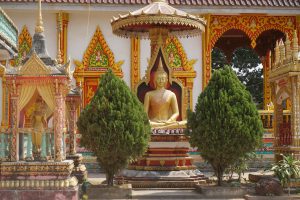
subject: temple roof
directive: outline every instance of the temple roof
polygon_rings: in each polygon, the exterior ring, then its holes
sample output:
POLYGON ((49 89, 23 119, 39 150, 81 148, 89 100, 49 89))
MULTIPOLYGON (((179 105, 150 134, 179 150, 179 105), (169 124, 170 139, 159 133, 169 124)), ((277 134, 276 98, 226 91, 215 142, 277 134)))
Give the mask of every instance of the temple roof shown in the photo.
POLYGON ((0 51, 3 50, 8 51, 10 55, 14 55, 17 52, 18 30, 14 23, 12 21, 6 14, 2 9, 0 6, 0 51))
MULTIPOLYGON (((283 8, 290 7, 300 7, 300 0, 167 0, 170 5, 177 5, 198 6, 213 7, 217 6, 224 7, 232 7, 230 6, 239 7, 279 7, 283 8)), ((145 5, 149 4, 152 0, 43 0, 44 3, 48 3, 71 4, 105 4, 138 5, 145 5)), ((11 2, 15 3, 36 2, 33 0, 0 0, 0 2, 11 2)))

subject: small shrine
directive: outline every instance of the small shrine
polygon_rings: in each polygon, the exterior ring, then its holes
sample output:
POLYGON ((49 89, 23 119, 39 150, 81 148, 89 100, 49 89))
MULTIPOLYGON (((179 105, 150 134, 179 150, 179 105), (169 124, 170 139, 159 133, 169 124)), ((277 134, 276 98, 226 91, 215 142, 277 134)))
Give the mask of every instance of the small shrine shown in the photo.
POLYGON ((112 25, 113 33, 119 36, 126 37, 131 37, 150 38, 151 42, 151 58, 144 78, 137 85, 135 91, 140 101, 144 104, 145 110, 148 115, 150 124, 152 128, 151 140, 146 154, 141 158, 129 165, 128 169, 124 170, 120 175, 119 180, 124 180, 130 183, 135 187, 193 187, 203 181, 205 182, 205 178, 201 172, 193 165, 193 160, 188 154, 190 145, 187 138, 183 132, 186 127, 186 111, 190 106, 190 97, 188 91, 192 89, 189 84, 183 84, 182 80, 195 77, 191 68, 186 69, 192 71, 191 76, 178 77, 174 76, 174 61, 170 62, 173 55, 165 48, 167 39, 171 36, 188 37, 198 35, 205 29, 205 20, 176 9, 170 6, 163 0, 155 0, 147 6, 136 11, 112 19, 112 25))
POLYGON ((74 160, 66 160, 67 154, 67 149, 69 149, 69 153, 77 158, 74 141, 76 116, 78 104, 78 98, 80 101, 80 93, 76 90, 70 90, 70 62, 63 65, 57 63, 57 61, 48 56, 41 12, 41 1, 39 1, 39 10, 38 19, 33 38, 31 50, 21 62, 19 66, 4 68, 4 78, 5 80, 4 91, 5 96, 4 101, 6 114, 11 117, 3 119, 0 135, 1 158, 0 169, 1 174, 0 185, 1 196, 7 199, 20 199, 22 195, 34 199, 57 199, 63 196, 66 199, 78 199, 78 182, 77 178, 71 175, 74 168, 74 160), (64 139, 69 130, 70 136, 70 147, 68 148, 64 139), (42 196, 41 190, 48 196, 42 196))
POLYGON ((297 32, 295 31, 291 42, 287 35, 285 43, 281 40, 277 41, 273 56, 274 58, 270 75, 270 80, 272 91, 272 99, 274 106, 274 135, 275 139, 274 146, 276 160, 280 160, 281 158, 280 154, 294 154, 295 158, 300 159, 300 126, 299 128, 300 113, 300 58, 297 32), (289 116, 283 114, 283 102, 288 99, 292 102, 291 111, 291 115, 289 116))

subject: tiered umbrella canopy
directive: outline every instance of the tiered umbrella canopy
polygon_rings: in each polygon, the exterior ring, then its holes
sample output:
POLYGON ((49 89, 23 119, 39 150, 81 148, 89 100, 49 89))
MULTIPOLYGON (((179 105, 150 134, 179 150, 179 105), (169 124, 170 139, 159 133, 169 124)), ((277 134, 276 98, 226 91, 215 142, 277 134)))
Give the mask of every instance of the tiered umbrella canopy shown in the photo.
POLYGON ((132 37, 149 38, 149 33, 153 29, 158 29, 156 28, 167 30, 171 34, 175 36, 182 37, 189 37, 198 35, 205 30, 205 26, 206 22, 203 18, 199 18, 195 16, 174 8, 168 4, 165 0, 153 0, 152 3, 138 10, 129 13, 124 15, 119 15, 119 17, 114 17, 111 22, 112 26, 113 33, 119 36, 124 37, 132 37))

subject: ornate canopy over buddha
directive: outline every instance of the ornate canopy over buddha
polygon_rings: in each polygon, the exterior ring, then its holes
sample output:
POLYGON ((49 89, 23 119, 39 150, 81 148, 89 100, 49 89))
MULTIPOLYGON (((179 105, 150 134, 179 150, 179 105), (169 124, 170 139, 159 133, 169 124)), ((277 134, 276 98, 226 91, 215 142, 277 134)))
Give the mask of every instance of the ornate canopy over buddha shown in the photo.
POLYGON ((172 69, 168 66, 168 62, 167 58, 164 53, 163 49, 159 46, 156 50, 147 70, 146 75, 141 82, 137 85, 137 93, 138 97, 142 103, 144 103, 145 110, 148 115, 150 123, 153 128, 182 128, 186 124, 185 117, 186 103, 185 93, 185 89, 180 82, 173 78, 172 73, 172 69))

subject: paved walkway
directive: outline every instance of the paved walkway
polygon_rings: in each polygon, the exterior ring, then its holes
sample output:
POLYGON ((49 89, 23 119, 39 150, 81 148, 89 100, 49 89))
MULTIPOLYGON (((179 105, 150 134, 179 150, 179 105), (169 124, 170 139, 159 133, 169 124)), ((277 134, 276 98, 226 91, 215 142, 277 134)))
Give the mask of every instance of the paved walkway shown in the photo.
MULTIPOLYGON (((176 200, 183 199, 207 199, 201 194, 193 189, 178 188, 176 189, 162 189, 158 188, 150 189, 145 188, 141 189, 133 189, 132 192, 132 199, 138 200, 139 199, 143 200, 144 199, 158 199, 156 200, 163 199, 172 199, 176 200)), ((101 173, 89 173, 88 176, 88 181, 93 184, 101 184, 104 180, 105 182, 105 174, 101 173)), ((212 172, 209 172, 204 175, 208 176, 212 176, 212 172)), ((242 198, 237 198, 233 200, 245 200, 242 198)))
MULTIPOLYGON (((204 196, 194 190, 190 189, 144 189, 138 189, 140 190, 135 189, 132 191, 132 195, 133 199, 178 199, 206 199, 204 196)), ((245 200, 242 198, 237 198, 233 200, 245 200)))

